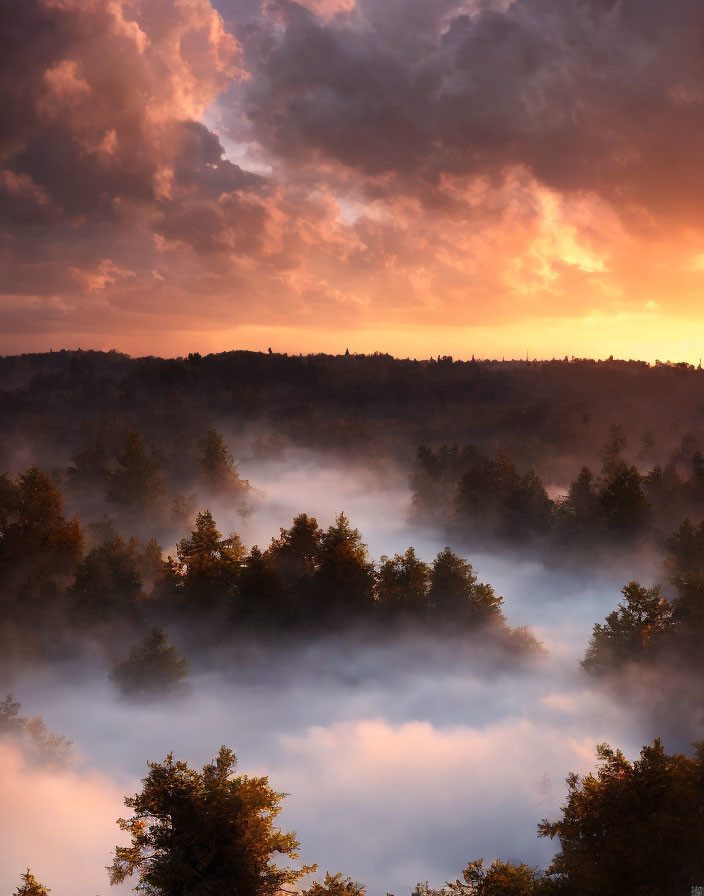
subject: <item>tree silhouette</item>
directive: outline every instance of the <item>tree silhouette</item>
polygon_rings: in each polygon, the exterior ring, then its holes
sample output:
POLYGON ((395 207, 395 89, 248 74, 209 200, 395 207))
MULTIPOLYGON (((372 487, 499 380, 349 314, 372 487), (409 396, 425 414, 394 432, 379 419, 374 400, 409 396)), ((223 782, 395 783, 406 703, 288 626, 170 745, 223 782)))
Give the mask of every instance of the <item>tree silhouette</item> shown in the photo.
POLYGON ((667 755, 659 739, 642 749, 639 760, 631 764, 620 752, 603 743, 596 750, 601 764, 596 774, 582 778, 573 774, 567 778, 568 797, 559 820, 552 822, 545 820, 539 825, 539 836, 559 839, 561 848, 549 870, 558 875, 566 876, 569 882, 568 892, 586 896, 659 896, 690 896, 693 886, 700 885, 704 879, 704 756, 700 744, 693 760, 681 754, 667 755))
POLYGON ((239 477, 233 457, 229 451, 222 435, 212 428, 200 442, 200 453, 198 462, 202 478, 211 492, 232 494, 237 493, 245 494, 250 488, 249 483, 239 477))
POLYGON ((188 660, 180 656, 174 647, 170 645, 166 634, 158 628, 152 628, 140 644, 133 648, 126 660, 115 665, 110 674, 111 678, 125 695, 157 696, 180 689, 188 672, 188 660))

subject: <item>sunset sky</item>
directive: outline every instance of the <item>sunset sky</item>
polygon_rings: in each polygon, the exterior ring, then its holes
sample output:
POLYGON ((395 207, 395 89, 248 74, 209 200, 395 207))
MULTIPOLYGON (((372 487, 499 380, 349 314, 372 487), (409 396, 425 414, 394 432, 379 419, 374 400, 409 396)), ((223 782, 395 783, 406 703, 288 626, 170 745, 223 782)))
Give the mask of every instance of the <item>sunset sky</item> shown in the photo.
POLYGON ((704 350, 704 4, 697 0, 303 0, 25 0, 0 6, 0 352, 112 347, 135 354, 173 355, 241 348, 294 352, 387 351, 400 356, 513 357, 609 356, 698 361, 704 350))

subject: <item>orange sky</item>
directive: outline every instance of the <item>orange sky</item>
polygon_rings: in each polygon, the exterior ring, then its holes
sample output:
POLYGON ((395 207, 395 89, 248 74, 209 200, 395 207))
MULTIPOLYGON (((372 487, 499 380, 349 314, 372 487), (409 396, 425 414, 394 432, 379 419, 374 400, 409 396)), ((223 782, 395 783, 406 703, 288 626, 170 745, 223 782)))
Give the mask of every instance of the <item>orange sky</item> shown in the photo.
POLYGON ((219 0, 32 0, 0 12, 0 33, 11 36, 0 64, 0 99, 5 126, 0 141, 0 353, 78 346, 167 355, 240 348, 301 352, 386 351, 400 356, 511 357, 613 356, 699 362, 704 278, 703 146, 704 142, 704 7, 692 0, 675 0, 665 9, 653 0, 475 0, 219 0))

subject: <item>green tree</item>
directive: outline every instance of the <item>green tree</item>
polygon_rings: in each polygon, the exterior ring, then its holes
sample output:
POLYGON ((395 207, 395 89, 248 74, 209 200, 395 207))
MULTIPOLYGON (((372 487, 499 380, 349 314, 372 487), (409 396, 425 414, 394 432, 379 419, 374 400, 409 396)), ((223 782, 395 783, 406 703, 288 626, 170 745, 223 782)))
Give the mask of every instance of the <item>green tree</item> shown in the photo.
POLYGON ((21 657, 40 656, 53 649, 63 625, 65 586, 82 553, 83 535, 77 519, 67 520, 64 514, 62 495, 50 480, 35 465, 13 480, 0 475, 0 593, 2 597, 2 626, 5 635, 0 661, 13 663, 21 657))
POLYGON ((34 876, 28 868, 27 871, 21 875, 22 884, 15 890, 14 896, 48 896, 51 890, 37 882, 34 876))
POLYGON ((481 458, 478 463, 462 476, 459 483, 458 499, 460 512, 470 520, 487 520, 493 524, 500 524, 504 518, 506 504, 521 487, 521 477, 510 457, 500 449, 492 460, 481 458))
POLYGON ((149 763, 149 772, 139 793, 125 799, 125 805, 134 811, 131 819, 118 819, 119 827, 130 835, 131 845, 116 847, 114 861, 108 870, 111 884, 117 884, 134 874, 138 875, 137 890, 150 896, 222 896, 229 893, 247 896, 273 896, 286 884, 295 883, 303 874, 316 870, 314 865, 299 870, 277 866, 272 859, 277 855, 297 859, 298 842, 294 833, 285 833, 273 826, 284 794, 273 792, 266 777, 235 776, 236 758, 232 750, 222 747, 216 759, 198 772, 168 755, 163 763, 149 763))
POLYGON ((651 509, 643 488, 643 478, 635 467, 629 467, 622 462, 615 465, 603 482, 598 495, 598 499, 606 526, 615 535, 627 538, 635 535, 644 529, 649 522, 651 509))
POLYGON ((316 597, 315 577, 319 567, 322 533, 315 518, 300 513, 294 519, 289 529, 281 528, 279 538, 273 539, 264 557, 271 562, 285 590, 285 598, 281 608, 284 612, 284 604, 289 608, 291 615, 300 621, 314 618, 320 609, 316 597))
POLYGON ((186 603, 204 609, 226 601, 232 600, 239 570, 245 555, 245 551, 241 541, 234 532, 224 540, 209 510, 197 514, 195 526, 190 537, 180 541, 177 546, 178 568, 182 577, 182 590, 186 603))
POLYGON ((374 606, 374 590, 375 571, 358 529, 352 529, 346 516, 340 512, 335 521, 322 536, 315 585, 321 611, 352 616, 369 612, 374 606))
POLYGON ((139 614, 139 601, 142 596, 142 583, 138 568, 139 559, 135 543, 127 543, 118 535, 113 535, 110 539, 89 552, 78 565, 75 580, 69 591, 72 612, 80 625, 93 626, 120 621, 127 623, 135 622, 139 614))
POLYGON ((281 528, 279 539, 273 539, 268 551, 283 581, 289 586, 302 578, 312 578, 317 568, 323 533, 315 518, 300 513, 294 519, 289 529, 281 528))
POLYGON ((236 622, 253 622, 256 626, 269 629, 283 626, 291 620, 292 610, 288 594, 271 555, 254 546, 243 562, 239 574, 237 585, 237 593, 234 612, 236 622))
POLYGON ((130 431, 125 436, 122 448, 117 458, 118 466, 110 473, 107 490, 107 499, 120 506, 144 513, 152 509, 165 493, 165 486, 157 462, 146 453, 142 437, 138 432, 130 431))
POLYGON ((539 476, 533 471, 529 471, 521 479, 516 489, 506 498, 504 508, 505 521, 502 528, 505 534, 512 537, 525 537, 535 535, 545 535, 550 530, 554 506, 539 476))
POLYGON ((142 580, 142 584, 145 591, 149 592, 153 590, 157 584, 164 578, 166 563, 163 558, 163 552, 161 547, 155 538, 151 538, 136 554, 136 565, 137 571, 142 580))
POLYGON ((428 608, 428 592, 431 572, 430 567, 416 556, 414 548, 410 546, 403 555, 397 554, 392 558, 382 556, 376 583, 376 597, 381 608, 392 614, 402 613, 418 616, 424 615, 428 608))
POLYGON ((602 475, 606 478, 610 478, 618 467, 623 464, 622 457, 622 453, 627 446, 628 442, 625 431, 621 425, 617 424, 611 424, 609 428, 609 435, 605 443, 599 451, 599 456, 602 461, 602 475))
POLYGON ((470 862, 462 872, 462 881, 448 882, 449 891, 457 896, 507 896, 532 896, 538 892, 540 878, 536 870, 524 864, 514 865, 509 862, 495 860, 488 869, 484 868, 483 858, 470 862))
POLYGON ((80 526, 75 518, 69 521, 64 517, 62 496, 50 479, 35 466, 22 473, 13 483, 5 476, 0 477, 0 572, 9 574, 18 569, 29 570, 32 579, 71 572, 81 554, 83 542, 80 526))
POLYGON ((502 610, 503 598, 495 594, 491 586, 478 583, 471 564, 446 547, 434 560, 431 572, 428 598, 433 611, 440 618, 456 621, 463 620, 473 625, 491 621, 504 621, 502 610))
POLYGON ((698 575, 680 576, 677 584, 678 592, 677 599, 672 602, 672 645, 680 656, 687 663, 691 662, 690 652, 699 653, 704 632, 704 578, 698 575))
POLYGON ((165 633, 155 626, 145 637, 141 643, 132 649, 127 659, 115 665, 109 676, 125 695, 158 696, 181 689, 188 672, 188 660, 180 656, 174 647, 169 642, 165 633))
POLYGON ((668 551, 666 566, 672 581, 677 582, 680 577, 694 575, 704 577, 704 521, 695 525, 687 518, 665 543, 668 551))
POLYGON ((83 489, 94 489, 100 487, 104 488, 110 474, 110 454, 103 441, 93 441, 84 448, 73 455, 73 463, 67 469, 67 477, 70 485, 83 489))
POLYGON ((593 475, 585 465, 580 471, 576 479, 571 483, 567 496, 557 505, 556 512, 557 535, 564 540, 577 545, 590 544, 597 538, 602 527, 603 515, 593 475))
POLYGON ((582 664, 587 671, 599 673, 607 672, 628 661, 638 661, 654 649, 660 637, 671 626, 672 606, 661 594, 658 586, 648 589, 633 580, 621 590, 625 600, 619 603, 618 608, 607 616, 604 625, 596 624, 582 664))
POLYGON ((652 746, 644 747, 637 762, 630 763, 621 752, 603 744, 596 749, 601 764, 596 774, 582 778, 573 774, 567 778, 568 796, 560 819, 554 822, 544 820, 539 826, 539 836, 559 839, 561 850, 554 859, 551 872, 569 880, 569 891, 584 896, 690 896, 693 887, 704 882, 704 755, 702 745, 698 746, 695 758, 691 759, 681 754, 667 755, 657 739, 652 746))
POLYGON ((348 877, 343 879, 341 873, 338 873, 333 876, 326 872, 324 883, 313 882, 309 888, 303 891, 304 896, 365 896, 366 892, 366 887, 348 877))
POLYGON ((201 476, 207 487, 214 493, 226 493, 230 495, 234 493, 245 494, 250 490, 249 482, 240 478, 233 457, 229 451, 222 435, 212 428, 200 442, 200 453, 198 461, 201 476))

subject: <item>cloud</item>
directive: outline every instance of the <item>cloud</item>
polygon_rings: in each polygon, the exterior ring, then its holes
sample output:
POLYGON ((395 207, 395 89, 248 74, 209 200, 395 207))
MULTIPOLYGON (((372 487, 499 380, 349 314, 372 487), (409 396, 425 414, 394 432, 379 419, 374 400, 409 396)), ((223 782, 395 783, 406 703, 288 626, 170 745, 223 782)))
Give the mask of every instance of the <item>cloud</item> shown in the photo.
POLYGON ((94 886, 103 884, 99 871, 102 865, 108 865, 115 843, 123 839, 115 824, 115 818, 123 811, 121 787, 106 775, 94 770, 45 768, 29 765, 17 747, 0 742, 0 813, 5 820, 0 848, 0 879, 6 893, 20 885, 20 874, 30 867, 38 880, 51 888, 55 896, 94 896, 94 886))
MULTIPOLYGON (((601 316, 632 320, 651 307, 643 331, 663 333, 663 315, 698 316, 703 272, 695 263, 704 241, 699 195, 704 87, 699 61, 704 12, 691 0, 671 3, 665 23, 655 2, 576 0, 438 0, 308 0, 221 0, 219 12, 208 0, 30 0, 0 13, 0 98, 5 126, 0 141, 0 287, 5 351, 38 337, 66 345, 80 332, 130 348, 156 333, 209 333, 224 346, 236 327, 292 327, 298 332, 375 331, 391 328, 491 327, 522 343, 531 330, 560 342, 570 322, 601 316)), ((160 344, 194 348, 176 334, 160 344)), ((592 342, 586 330, 575 341, 592 342)))
MULTIPOLYGON (((50 729, 70 736, 85 764, 51 771, 27 766, 18 754, 0 749, 0 812, 15 820, 9 841, 0 845, 0 886, 10 893, 26 863, 60 896, 89 896, 106 891, 104 870, 118 832, 113 820, 123 813, 122 796, 135 792, 148 760, 160 761, 168 752, 198 768, 211 759, 223 742, 237 751, 242 773, 268 775, 275 790, 289 793, 279 820, 284 829, 298 831, 303 860, 366 882, 371 893, 407 894, 419 879, 438 885, 457 876, 469 858, 498 856, 545 865, 557 844, 536 839, 536 824, 544 815, 555 817, 565 796, 564 776, 595 768, 594 744, 607 740, 633 757, 642 745, 663 732, 637 702, 605 693, 578 669, 593 623, 611 610, 632 569, 591 568, 583 580, 525 559, 483 554, 469 557, 480 580, 491 582, 504 597, 508 622, 533 624, 551 653, 534 661, 510 662, 481 637, 406 631, 392 638, 343 632, 301 642, 219 645, 202 653, 182 645, 177 629, 169 634, 192 661, 191 692, 158 703, 136 704, 119 699, 100 664, 26 670, 11 683, 23 712, 41 714, 50 729)), ((246 543, 264 545, 301 510, 314 514, 325 528, 341 508, 361 530, 375 559, 414 546, 429 563, 445 543, 446 534, 417 531, 402 522, 409 498, 408 482, 394 469, 363 470, 294 451, 277 462, 243 461, 239 469, 264 491, 248 520, 214 507, 220 529, 237 529, 246 543)), ((690 737, 674 742, 671 725, 664 740, 668 751, 694 740, 702 721, 684 713, 679 718, 690 737)))
POLYGON ((299 167, 331 160, 371 179, 385 177, 380 190, 431 197, 442 190, 441 176, 500 175, 516 165, 529 171, 543 186, 560 191, 589 191, 620 206, 631 203, 649 212, 700 216, 690 188, 702 178, 696 161, 702 138, 701 109, 704 87, 698 61, 704 14, 699 4, 678 0, 669 8, 666 24, 657 3, 524 0, 505 5, 448 0, 437 4, 400 0, 390 3, 360 0, 352 15, 327 22, 292 0, 278 0, 242 40, 250 77, 242 90, 248 123, 262 144, 299 167))

